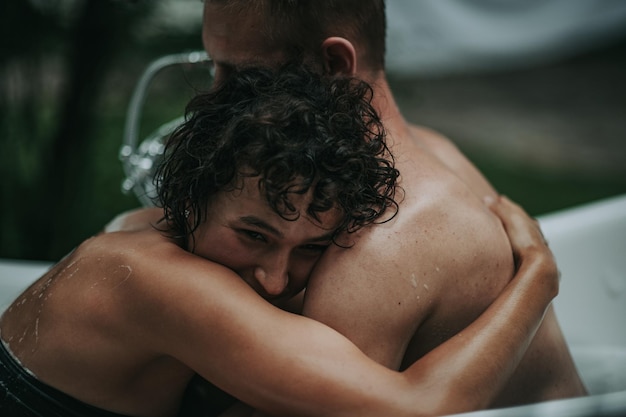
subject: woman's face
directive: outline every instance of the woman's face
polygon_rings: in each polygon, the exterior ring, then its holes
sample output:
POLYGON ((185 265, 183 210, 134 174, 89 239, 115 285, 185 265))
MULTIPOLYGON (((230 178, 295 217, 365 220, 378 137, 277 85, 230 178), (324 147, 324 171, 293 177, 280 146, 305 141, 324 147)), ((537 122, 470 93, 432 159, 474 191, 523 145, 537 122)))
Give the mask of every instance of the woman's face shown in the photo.
POLYGON ((195 254, 230 268, 240 275, 249 285, 263 297, 269 300, 283 300, 300 292, 306 285, 313 268, 326 248, 332 243, 332 236, 340 217, 339 212, 334 210, 320 214, 320 222, 306 215, 306 210, 310 198, 308 194, 294 196, 291 201, 301 214, 297 220, 290 221, 284 219, 271 209, 259 190, 257 177, 248 177, 243 180, 243 187, 237 190, 218 193, 208 208, 206 221, 195 231, 195 254))

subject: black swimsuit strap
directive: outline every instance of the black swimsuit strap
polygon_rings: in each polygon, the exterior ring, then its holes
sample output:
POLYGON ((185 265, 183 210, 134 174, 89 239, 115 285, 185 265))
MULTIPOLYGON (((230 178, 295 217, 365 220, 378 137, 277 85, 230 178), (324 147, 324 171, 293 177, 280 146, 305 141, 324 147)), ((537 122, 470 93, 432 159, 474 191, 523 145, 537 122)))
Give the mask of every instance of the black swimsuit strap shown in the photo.
POLYGON ((40 381, 20 364, 6 347, 4 342, 0 340, 0 415, 10 417, 129 417, 124 415, 111 412, 89 405, 66 394, 40 381))

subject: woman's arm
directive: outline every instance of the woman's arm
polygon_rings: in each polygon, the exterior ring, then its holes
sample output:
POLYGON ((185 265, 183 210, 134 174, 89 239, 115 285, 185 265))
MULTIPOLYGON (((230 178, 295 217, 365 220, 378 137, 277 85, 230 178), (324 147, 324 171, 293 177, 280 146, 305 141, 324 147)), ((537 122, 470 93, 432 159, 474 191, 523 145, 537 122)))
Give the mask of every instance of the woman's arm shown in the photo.
MULTIPOLYGON (((437 415, 469 411, 486 407, 508 380, 519 363, 541 322, 544 313, 551 301, 557 295, 559 274, 554 260, 537 223, 519 207, 503 196, 497 201, 488 202, 489 206, 500 218, 510 238, 517 266, 517 274, 500 296, 478 319, 460 334, 441 345, 419 360, 405 371, 401 382, 394 381, 390 382, 393 392, 383 391, 390 404, 385 404, 385 398, 378 398, 380 388, 369 379, 369 375, 363 375, 363 383, 372 383, 372 403, 366 409, 352 410, 352 415, 391 415, 404 416, 437 415)), ((261 416, 261 414, 242 404, 238 404, 221 417, 261 416)), ((316 415, 304 413, 293 412, 297 415, 316 415)), ((344 415, 327 412, 323 415, 344 415)), ((374 382, 384 382, 382 378, 374 382)))
POLYGON ((149 286, 141 289, 143 299, 152 300, 153 305, 143 309, 134 304, 128 314, 129 321, 138 316, 136 331, 153 346, 185 363, 209 381, 262 412, 277 416, 414 416, 446 414, 484 408, 495 396, 513 373, 542 319, 544 313, 558 289, 558 274, 554 261, 537 225, 517 206, 505 199, 493 203, 493 211, 502 218, 519 262, 519 271, 498 299, 473 323, 461 333, 441 345, 401 373, 390 370, 371 360, 342 335, 316 321, 277 309, 258 296, 253 290, 231 271, 185 252, 170 257, 163 255, 148 263, 153 270, 149 286))

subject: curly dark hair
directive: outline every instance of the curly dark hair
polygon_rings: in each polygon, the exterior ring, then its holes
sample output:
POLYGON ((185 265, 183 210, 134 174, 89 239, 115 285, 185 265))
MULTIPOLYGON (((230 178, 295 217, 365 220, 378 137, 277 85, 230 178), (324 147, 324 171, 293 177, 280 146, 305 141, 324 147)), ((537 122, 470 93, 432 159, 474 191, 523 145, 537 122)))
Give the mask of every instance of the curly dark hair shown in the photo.
POLYGON ((381 121, 371 104, 373 91, 367 83, 353 78, 333 78, 325 77, 301 66, 288 65, 278 69, 247 68, 234 72, 215 90, 195 96, 186 107, 186 120, 168 139, 163 160, 157 171, 156 180, 159 206, 163 206, 170 236, 182 239, 184 246, 207 215, 207 206, 216 192, 236 189, 244 176, 259 177, 259 189, 271 208, 283 218, 295 220, 300 214, 290 201, 290 196, 312 192, 312 200, 307 209, 307 215, 319 220, 318 214, 338 207, 343 215, 333 237, 344 231, 353 232, 365 225, 377 222, 390 206, 396 214, 398 206, 394 198, 399 173, 385 141, 386 137, 381 121))

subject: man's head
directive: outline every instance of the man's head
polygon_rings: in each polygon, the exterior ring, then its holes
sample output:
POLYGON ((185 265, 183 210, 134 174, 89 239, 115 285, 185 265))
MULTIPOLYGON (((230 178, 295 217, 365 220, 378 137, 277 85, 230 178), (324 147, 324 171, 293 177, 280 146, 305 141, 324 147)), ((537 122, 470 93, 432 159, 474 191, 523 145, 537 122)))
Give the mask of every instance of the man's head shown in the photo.
POLYGON ((205 0, 203 39, 205 48, 216 64, 216 77, 219 82, 233 68, 240 68, 246 65, 273 66, 287 62, 304 62, 313 67, 328 74, 354 75, 358 71, 362 79, 369 79, 384 70, 386 20, 384 0, 205 0))
POLYGON ((188 105, 186 122, 168 140, 164 160, 157 173, 157 188, 160 204, 165 209, 166 219, 174 234, 186 241, 207 217, 207 208, 218 193, 240 189, 249 178, 253 178, 267 206, 286 220, 294 220, 304 215, 316 222, 322 214, 336 209, 341 214, 334 231, 334 235, 377 221, 390 205, 395 207, 394 195, 398 174, 386 145, 383 127, 371 104, 372 90, 366 83, 347 77, 324 77, 302 67, 291 66, 275 70, 250 68, 233 73, 213 91, 196 96, 188 105), (309 196, 306 205, 294 204, 304 195, 309 196))

